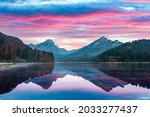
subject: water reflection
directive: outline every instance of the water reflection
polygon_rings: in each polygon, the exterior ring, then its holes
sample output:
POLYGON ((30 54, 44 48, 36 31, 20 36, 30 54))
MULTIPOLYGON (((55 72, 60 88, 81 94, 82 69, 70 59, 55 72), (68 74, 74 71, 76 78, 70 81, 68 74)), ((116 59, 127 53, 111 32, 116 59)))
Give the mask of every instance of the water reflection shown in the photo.
POLYGON ((128 83, 132 83, 130 84, 135 85, 137 86, 138 85, 142 87, 150 88, 150 64, 148 63, 129 63, 131 64, 127 63, 108 63, 106 64, 99 64, 99 69, 104 73, 108 74, 108 75, 118 79, 120 79, 128 83))
POLYGON ((27 79, 41 76, 45 74, 51 74, 53 69, 53 65, 49 64, 28 64, 24 65, 20 64, 15 65, 13 64, 11 65, 7 65, 1 66, 0 77, 0 94, 6 93, 11 91, 12 90, 19 84, 27 80, 27 79), (2 69, 3 68, 5 69, 2 69), (9 69, 6 69, 7 68, 9 69))
POLYGON ((81 77, 91 82, 97 86, 108 92, 114 88, 118 86, 122 87, 127 84, 127 83, 119 79, 114 78, 110 76, 109 76, 101 71, 100 72, 99 68, 97 64, 56 64, 56 66, 54 70, 53 69, 53 73, 57 73, 59 74, 63 73, 64 75, 69 74, 81 77))
POLYGON ((138 63, 130 64, 112 63, 88 64, 82 63, 84 64, 71 63, 73 64, 59 64, 61 63, 53 65, 49 64, 34 64, 21 67, 16 67, 9 69, 5 69, 0 71, 0 91, 1 95, 0 99, 150 99, 150 64, 148 63, 136 64, 138 63), (127 96, 128 93, 131 96, 127 96))

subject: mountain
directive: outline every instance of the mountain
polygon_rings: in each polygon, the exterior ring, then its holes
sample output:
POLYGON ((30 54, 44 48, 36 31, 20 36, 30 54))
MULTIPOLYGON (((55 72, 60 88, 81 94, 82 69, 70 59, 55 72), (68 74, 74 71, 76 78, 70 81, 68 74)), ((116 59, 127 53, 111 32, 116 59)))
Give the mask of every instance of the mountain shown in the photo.
POLYGON ((126 43, 115 48, 107 51, 98 56, 97 61, 100 62, 150 62, 150 40, 142 39, 144 40, 139 40, 131 42, 126 43))
POLYGON ((41 50, 44 51, 53 53, 56 59, 69 54, 73 53, 75 50, 69 51, 65 50, 67 49, 61 48, 60 48, 56 45, 55 44, 52 40, 49 39, 41 43, 36 45, 31 44, 27 45, 33 49, 41 50))
POLYGON ((23 43, 19 38, 11 36, 6 35, 0 32, 0 61, 3 62, 9 61, 10 62, 53 62, 54 60, 53 54, 52 53, 48 53, 43 51, 35 50, 31 49, 31 48, 24 44, 23 43))
POLYGON ((122 43, 118 41, 113 41, 108 39, 104 37, 102 37, 92 43, 78 50, 77 50, 73 53, 67 56, 65 56, 58 61, 73 62, 90 62, 94 61, 97 56, 102 53, 108 50, 116 47, 120 45, 122 45, 122 43))

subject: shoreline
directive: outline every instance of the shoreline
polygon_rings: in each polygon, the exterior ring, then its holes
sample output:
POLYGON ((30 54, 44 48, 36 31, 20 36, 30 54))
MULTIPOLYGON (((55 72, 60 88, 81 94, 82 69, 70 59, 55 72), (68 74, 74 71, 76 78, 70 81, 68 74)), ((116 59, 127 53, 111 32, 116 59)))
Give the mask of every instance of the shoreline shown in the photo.
POLYGON ((62 64, 69 63, 73 64, 82 63, 80 64, 85 63, 93 64, 106 63, 115 63, 119 64, 126 63, 131 63, 132 65, 132 63, 136 64, 141 63, 150 63, 150 62, 0 62, 0 65, 7 65, 20 64, 56 64, 54 63, 59 64, 59 63, 62 64))

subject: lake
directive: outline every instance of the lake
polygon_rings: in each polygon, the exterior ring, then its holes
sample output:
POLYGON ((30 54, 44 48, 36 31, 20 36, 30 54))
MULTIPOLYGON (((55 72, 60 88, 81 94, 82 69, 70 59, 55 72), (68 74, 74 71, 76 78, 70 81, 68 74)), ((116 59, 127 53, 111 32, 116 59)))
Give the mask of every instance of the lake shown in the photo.
POLYGON ((45 63, 35 63, 37 64, 31 63, 26 63, 6 64, 0 63, 0 100, 150 100, 150 63, 94 63, 57 63, 53 64, 45 63))

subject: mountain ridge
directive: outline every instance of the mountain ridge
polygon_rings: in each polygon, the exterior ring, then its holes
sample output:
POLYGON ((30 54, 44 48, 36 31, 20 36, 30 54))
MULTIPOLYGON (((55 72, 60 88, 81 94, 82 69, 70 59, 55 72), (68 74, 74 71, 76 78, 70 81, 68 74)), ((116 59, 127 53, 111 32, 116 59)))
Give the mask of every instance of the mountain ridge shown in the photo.
POLYGON ((54 42, 53 40, 49 39, 45 40, 45 41, 35 45, 33 44, 31 44, 27 45, 33 49, 35 49, 39 50, 53 53, 56 59, 62 56, 67 55, 74 52, 76 50, 69 51, 63 48, 58 47, 54 42))
POLYGON ((76 50, 73 50, 69 51, 63 48, 60 48, 56 45, 55 44, 53 40, 48 39, 41 43, 35 45, 31 44, 29 45, 31 48, 48 52, 51 52, 49 51, 50 49, 52 53, 53 52, 56 59, 56 61, 65 62, 89 62, 94 61, 95 57, 99 54, 107 50, 118 46, 122 44, 122 42, 120 42, 117 40, 113 41, 103 36, 103 37, 100 38, 85 46, 76 50))
POLYGON ((98 56, 96 61, 99 62, 150 62, 150 40, 146 39, 140 39, 142 40, 131 41, 133 42, 128 42, 115 48, 109 50, 103 53, 98 56))
POLYGON ((11 36, 5 35, 7 34, 0 33, 0 61, 4 62, 8 61, 13 62, 53 62, 54 60, 53 54, 51 53, 43 52, 45 51, 34 50, 29 47, 22 42, 19 38, 11 36))
POLYGON ((88 45, 81 48, 76 51, 68 56, 65 57, 58 61, 71 62, 93 62, 96 57, 97 56, 103 52, 116 47, 122 44, 123 44, 123 43, 116 40, 114 41, 110 40, 105 37, 102 37, 93 42, 88 45))

